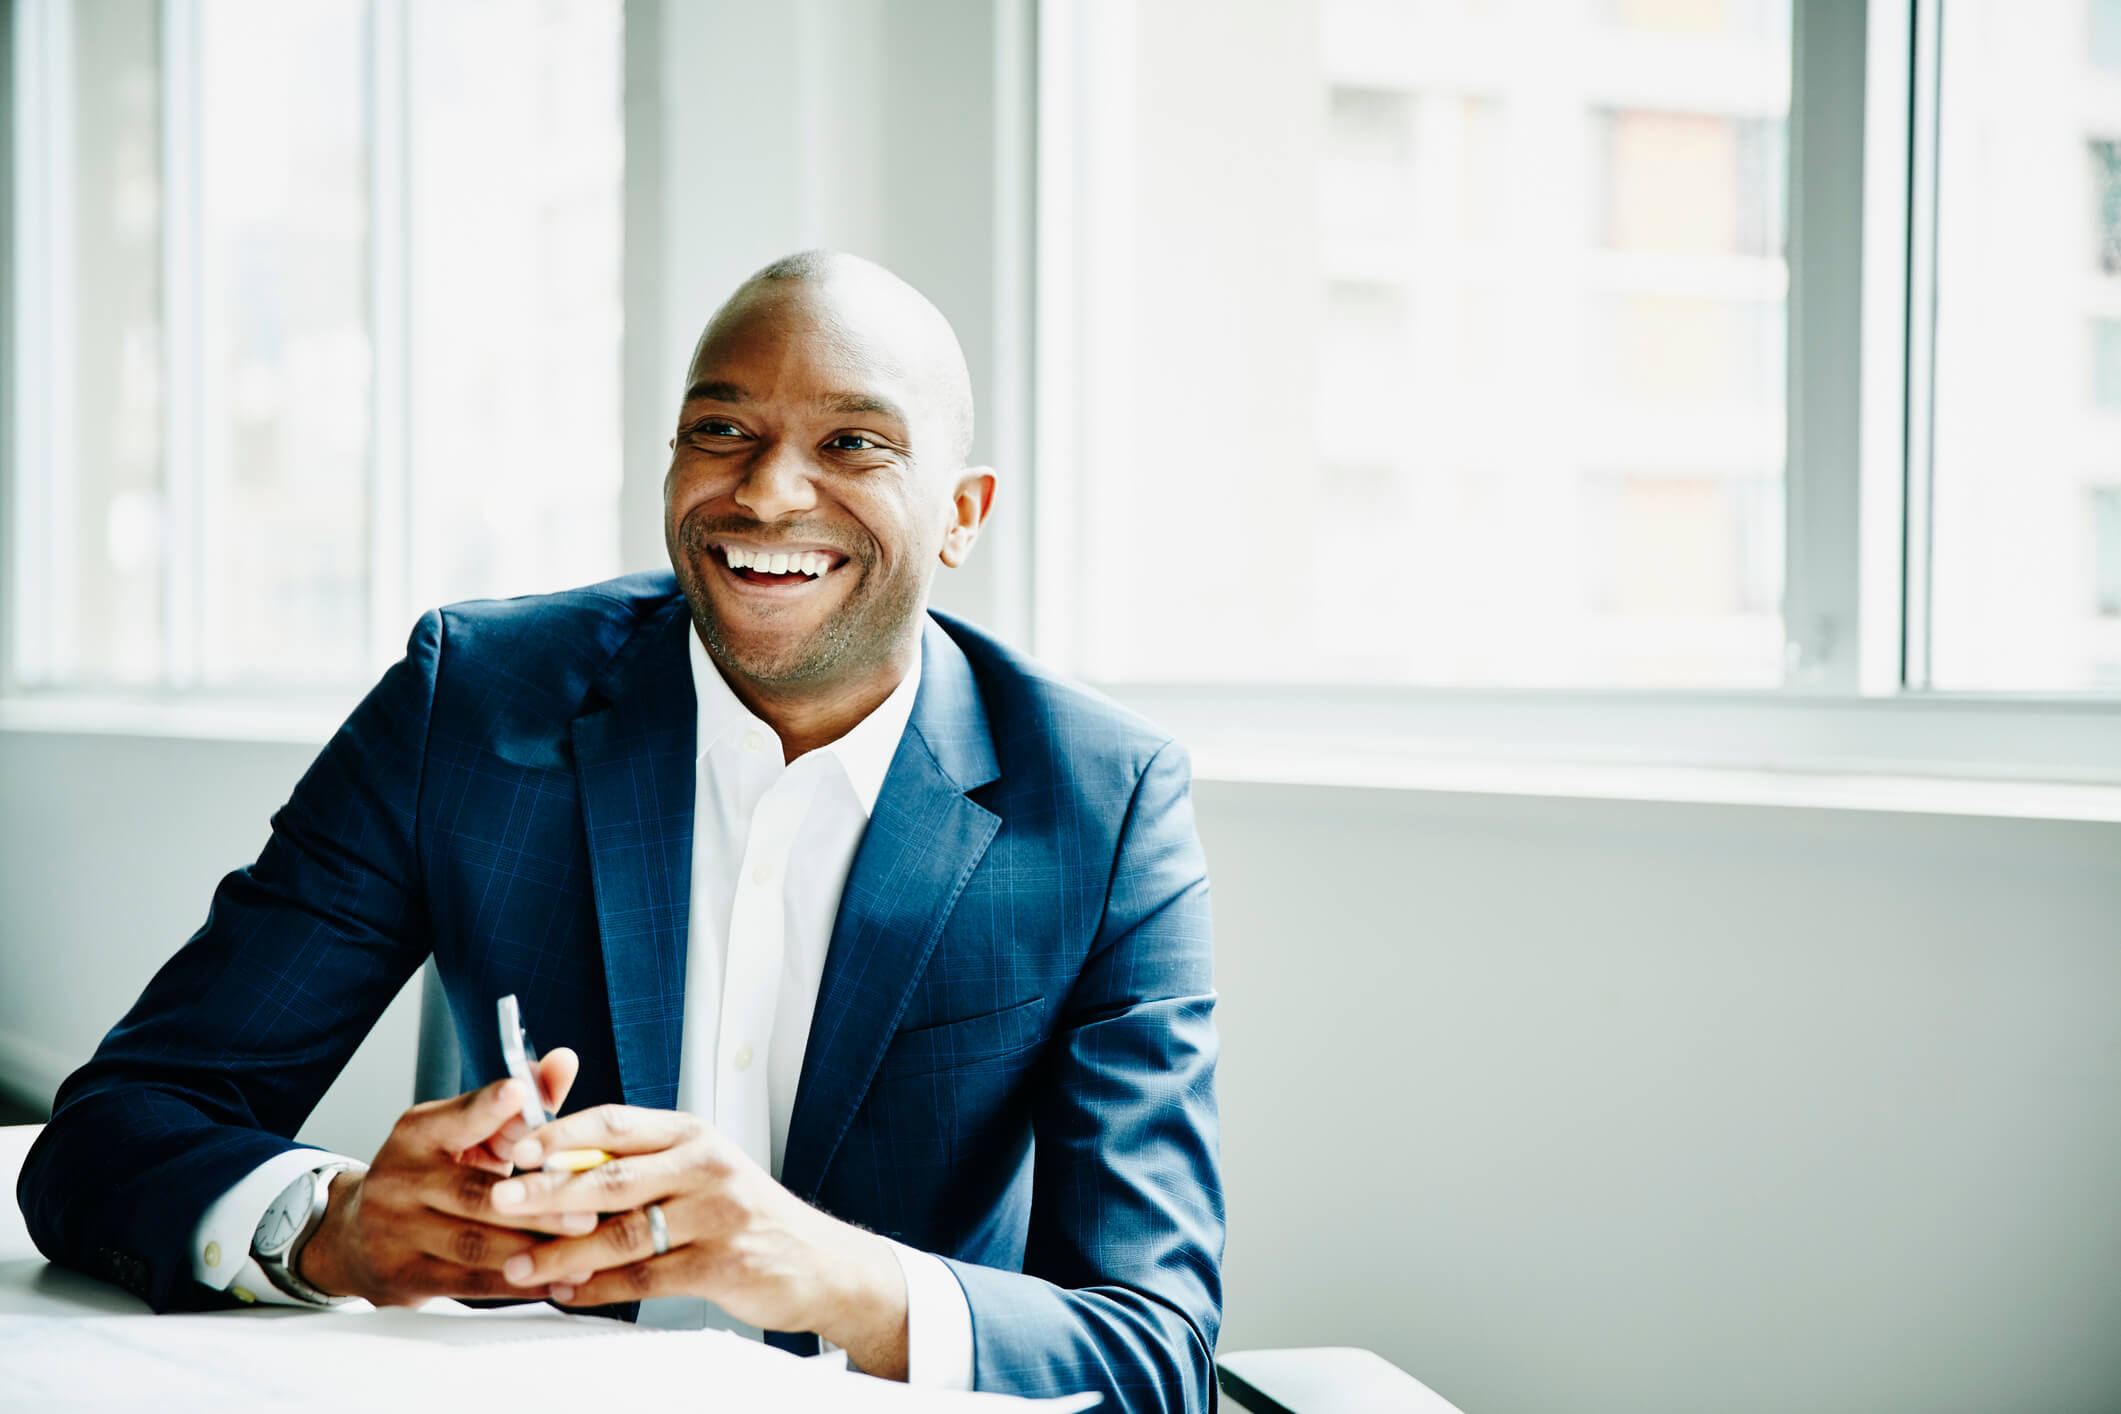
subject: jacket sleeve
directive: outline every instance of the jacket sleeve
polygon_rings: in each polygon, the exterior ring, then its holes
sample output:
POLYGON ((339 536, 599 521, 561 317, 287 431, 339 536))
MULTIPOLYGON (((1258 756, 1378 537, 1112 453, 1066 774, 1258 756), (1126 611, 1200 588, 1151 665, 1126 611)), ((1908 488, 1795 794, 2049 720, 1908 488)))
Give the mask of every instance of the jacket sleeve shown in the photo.
POLYGON ((1042 1064, 1034 1113, 1034 1179, 1024 1270, 1019 1274, 951 1260, 973 1314, 976 1388, 1033 1396, 1100 1390, 1115 1411, 1208 1410, 1214 1402, 1213 1350, 1220 1322, 1224 1218, 1218 1148, 1208 886, 1189 798, 1189 769, 1184 749, 1170 742, 1151 760, 1138 783, 1122 830, 1102 926, 1042 1064))
POLYGON ((17 1191, 29 1232, 47 1258, 126 1286, 159 1311, 230 1302, 194 1280, 187 1246, 202 1214, 221 1194, 271 1156, 297 1146, 292 1137, 428 950, 414 823, 444 628, 437 612, 416 626, 405 658, 390 669, 328 743, 272 820, 270 837, 256 862, 222 879, 203 927, 158 971, 138 1001, 58 1093, 54 1115, 25 1160, 17 1191))

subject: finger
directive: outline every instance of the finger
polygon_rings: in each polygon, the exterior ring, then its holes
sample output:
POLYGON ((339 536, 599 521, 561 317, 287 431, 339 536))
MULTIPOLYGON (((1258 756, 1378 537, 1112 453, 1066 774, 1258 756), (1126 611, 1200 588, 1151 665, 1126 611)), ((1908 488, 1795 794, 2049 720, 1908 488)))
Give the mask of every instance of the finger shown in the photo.
POLYGON ((520 1113, 514 1113, 497 1133, 471 1149, 454 1156, 456 1162, 471 1164, 504 1177, 514 1169, 509 1155, 514 1145, 532 1132, 532 1126, 524 1120, 520 1113))
POLYGON ((536 1131, 510 1153, 519 1168, 536 1168, 542 1164, 544 1153, 574 1149, 601 1149, 614 1154, 638 1154, 663 1150, 699 1132, 700 1122, 692 1116, 677 1111, 650 1109, 623 1105, 602 1105, 560 1118, 536 1131))
MULTIPOLYGON (((538 1065, 540 1083, 545 1093, 546 1107, 553 1114, 558 1115, 578 1075, 580 1062, 577 1054, 569 1048, 559 1047, 542 1057, 538 1065)), ((520 1133, 507 1136, 511 1140, 520 1140, 524 1135, 520 1133)))
POLYGON ((529 1212, 502 1212, 494 1203, 492 1192, 500 1178, 472 1164, 437 1164, 422 1175, 418 1192, 420 1203, 437 1214, 487 1223, 492 1225, 558 1235, 575 1235, 592 1229, 595 1214, 535 1211, 529 1212))
POLYGON ((509 1284, 497 1270, 465 1266, 422 1252, 409 1259, 395 1271, 389 1292, 378 1304, 411 1305, 436 1297, 467 1298, 508 1297, 533 1300, 549 1293, 538 1289, 527 1289, 509 1284))
POLYGON ((496 1141, 490 1141, 453 1156, 453 1162, 504 1178, 513 1172, 513 1164, 496 1152, 493 1146, 496 1141))
MULTIPOLYGON (((545 1243, 510 1257, 500 1266, 505 1279, 517 1287, 540 1287, 555 1284, 582 1285, 582 1276, 638 1264, 656 1257, 651 1221, 641 1208, 610 1215, 588 1236, 545 1243)), ((677 1206, 661 1204, 670 1251, 685 1245, 690 1230, 677 1206)))
POLYGON ((530 1253, 546 1239, 520 1230, 430 1213, 407 1238, 416 1250, 454 1266, 500 1272, 511 1259, 530 1253))
POLYGON ((665 1154, 649 1154, 614 1160, 581 1172, 545 1171, 519 1174, 495 1184, 487 1196, 495 1212, 512 1217, 573 1213, 611 1213, 670 1198, 680 1189, 677 1160, 665 1154))
POLYGON ((584 1307, 635 1301, 661 1295, 698 1295, 698 1263, 696 1249, 686 1249, 593 1274, 579 1282, 561 1281, 548 1287, 552 1299, 568 1305, 584 1307))
POLYGON ((480 1145, 502 1130, 511 1115, 520 1115, 524 1094, 521 1083, 506 1078, 456 1097, 416 1106, 402 1117, 399 1125, 432 1151, 454 1156, 480 1145))

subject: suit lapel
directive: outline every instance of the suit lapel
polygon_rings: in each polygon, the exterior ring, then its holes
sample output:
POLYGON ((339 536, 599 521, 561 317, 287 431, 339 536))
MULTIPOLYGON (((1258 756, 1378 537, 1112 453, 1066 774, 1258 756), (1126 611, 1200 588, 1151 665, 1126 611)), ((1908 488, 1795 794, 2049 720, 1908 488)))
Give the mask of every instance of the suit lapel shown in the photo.
POLYGON ((624 1097, 629 1104, 672 1109, 676 1102, 682 1023, 696 777, 696 702, 690 683, 685 637, 691 628, 682 597, 649 619, 612 661, 595 685, 603 700, 573 720, 572 734, 606 974, 611 1020, 624 1097))
POLYGON ((922 682, 907 726, 848 876, 831 939, 789 1129, 781 1181, 801 1198, 812 1199, 876 1071, 953 906, 999 827, 1000 819, 965 794, 999 775, 986 717, 969 664, 958 645, 931 619, 924 630, 922 682))

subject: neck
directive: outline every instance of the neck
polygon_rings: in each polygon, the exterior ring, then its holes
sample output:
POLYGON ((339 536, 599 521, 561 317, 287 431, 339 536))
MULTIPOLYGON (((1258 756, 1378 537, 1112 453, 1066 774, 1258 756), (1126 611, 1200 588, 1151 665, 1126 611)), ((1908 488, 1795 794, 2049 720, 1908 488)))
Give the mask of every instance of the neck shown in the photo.
POLYGON ((793 685, 759 682, 716 666, 741 702, 776 731, 782 744, 784 759, 789 761, 840 739, 878 708, 904 680, 914 661, 918 639, 910 636, 873 666, 827 684, 793 685))

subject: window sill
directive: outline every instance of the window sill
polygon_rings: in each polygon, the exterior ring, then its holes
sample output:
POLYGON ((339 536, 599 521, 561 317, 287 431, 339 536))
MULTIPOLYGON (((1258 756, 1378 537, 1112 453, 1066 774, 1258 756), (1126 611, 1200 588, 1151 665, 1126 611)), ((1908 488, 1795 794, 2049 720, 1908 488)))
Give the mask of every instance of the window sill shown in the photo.
POLYGON ((1455 794, 1820 809, 2121 824, 2121 784, 2085 784, 1940 776, 1667 764, 1638 761, 1590 762, 1424 754, 1396 742, 1291 743, 1285 735, 1208 730, 1182 735, 1193 757, 1195 780, 1228 783, 1317 786, 1455 794))
MULTIPOLYGON (((1334 709, 1317 700, 1272 723, 1231 724, 1229 710, 1206 711, 1193 693, 1119 691, 1115 694, 1175 727, 1193 755, 1195 779, 1216 782, 1344 787, 1442 793, 1803 808, 2121 823, 2121 779, 2102 758, 2068 769, 2051 760, 2024 761, 2022 752, 1929 752, 1920 760, 1865 751, 1822 752, 1821 720, 1898 718, 1893 738, 1906 743, 1911 720, 1956 719, 1970 746, 1997 745, 1998 719, 2011 720, 2020 746, 2025 726, 2039 722, 2033 739, 2050 745, 2090 726, 2104 739, 2121 738, 2112 704, 1878 703, 1754 699, 1728 703, 1639 699, 1538 701, 1537 695, 1514 695, 1510 705, 1544 719, 1551 709, 1577 728, 1596 727, 1602 713, 1662 722, 1656 746, 1622 730, 1551 732, 1558 719, 1497 721, 1498 697, 1417 699, 1393 731, 1348 732, 1351 703, 1343 696, 1334 709), (1739 759, 1715 759, 1699 750, 1705 733, 1730 741, 1734 730, 1756 748, 1739 759), (1445 714, 1475 706, 1491 731, 1435 730, 1438 706, 1445 714), (1805 750, 1776 754, 1793 725, 1805 728, 1805 750)), ((259 702, 51 696, 0 699, 0 732, 116 736, 322 746, 344 718, 349 701, 311 697, 259 702)))
POLYGON ((295 744, 321 746, 345 719, 349 703, 304 698, 282 702, 216 702, 192 700, 55 697, 0 698, 0 732, 111 736, 295 744))

